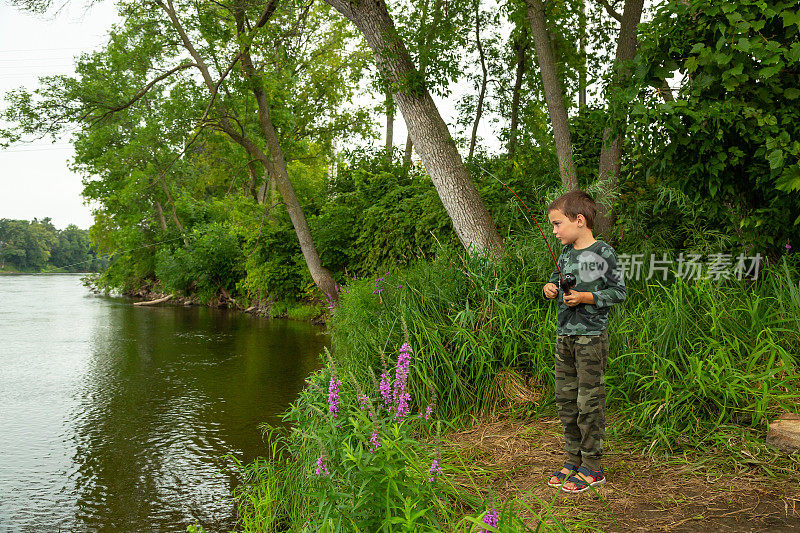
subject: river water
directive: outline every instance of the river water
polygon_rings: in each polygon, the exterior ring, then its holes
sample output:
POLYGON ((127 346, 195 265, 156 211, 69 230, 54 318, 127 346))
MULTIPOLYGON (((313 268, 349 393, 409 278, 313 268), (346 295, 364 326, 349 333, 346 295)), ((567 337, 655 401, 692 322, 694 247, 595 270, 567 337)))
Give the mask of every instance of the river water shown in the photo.
POLYGON ((259 423, 275 423, 301 388, 307 375, 319 365, 318 355, 329 341, 320 328, 304 323, 262 319, 238 313, 193 307, 133 307, 128 299, 92 295, 75 275, 39 275, 35 276, 0 276, 0 531, 185 531, 188 524, 200 523, 210 531, 228 531, 236 524, 230 492, 236 482, 231 456, 245 463, 264 453, 259 423))

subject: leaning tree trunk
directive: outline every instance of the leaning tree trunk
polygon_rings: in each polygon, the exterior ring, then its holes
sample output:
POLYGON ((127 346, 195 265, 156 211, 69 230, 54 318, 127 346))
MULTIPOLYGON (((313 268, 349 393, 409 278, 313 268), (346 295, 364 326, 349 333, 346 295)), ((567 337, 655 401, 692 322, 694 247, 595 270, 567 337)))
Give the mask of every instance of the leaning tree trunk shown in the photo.
POLYGON ((329 270, 322 265, 320 257, 315 245, 305 216, 289 178, 285 160, 277 133, 271 120, 271 114, 260 76, 256 76, 254 67, 249 52, 249 48, 245 47, 241 53, 241 60, 244 72, 251 85, 251 90, 257 101, 260 126, 265 138, 266 147, 269 153, 269 160, 265 159, 266 154, 260 153, 259 157, 270 175, 275 181, 279 192, 289 215, 299 241, 301 250, 310 273, 316 285, 333 301, 339 299, 335 280, 329 270))
POLYGON ((528 15, 531 27, 531 33, 534 43, 542 79, 546 102, 552 125, 562 184, 565 189, 572 190, 578 188, 577 174, 573 156, 567 111, 564 102, 564 95, 558 76, 549 36, 546 26, 544 6, 541 0, 526 0, 528 15))
POLYGON ((413 143, 431 177, 444 206, 450 217, 457 235, 464 247, 471 252, 490 251, 498 255, 503 250, 503 243, 477 190, 469 175, 446 125, 442 119, 434 102, 396 30, 383 0, 325 0, 356 25, 365 37, 375 56, 379 69, 392 85, 398 87, 394 97, 406 123, 413 143))
POLYGON ((160 226, 163 231, 167 231, 167 225, 166 220, 164 216, 163 209, 159 201, 154 199, 154 203, 160 226))
MULTIPOLYGON (((627 0, 623 11, 615 59, 615 70, 612 80, 611 94, 613 98, 614 89, 624 82, 630 74, 625 64, 634 58, 638 44, 636 36, 636 30, 641 18, 643 6, 643 0, 627 0)), ((599 165, 598 178, 608 192, 616 190, 621 160, 622 134, 625 118, 618 118, 604 129, 599 165)), ((595 229, 597 233, 609 238, 616 219, 616 214, 609 199, 605 199, 599 203, 598 215, 595 222, 595 229)))
MULTIPOLYGON (((253 158, 260 161, 275 182, 282 197, 299 240, 301 249, 315 284, 330 298, 335 300, 338 296, 335 282, 329 271, 323 267, 312 239, 308 225, 289 179, 279 142, 270 118, 265 94, 259 80, 253 80, 254 68, 249 55, 249 49, 246 45, 239 56, 246 74, 252 83, 251 88, 258 104, 260 125, 265 136, 268 155, 251 139, 231 124, 223 112, 219 125, 224 132, 247 151, 253 158)), ((190 55, 201 74, 205 85, 212 95, 216 95, 218 85, 214 83, 207 64, 192 43, 172 4, 172 0, 156 0, 157 4, 167 13, 185 48, 190 55)), ((275 10, 276 3, 274 0, 267 5, 258 22, 257 27, 263 26, 275 10)), ((237 29, 240 33, 244 31, 243 10, 234 9, 237 25, 237 29)))

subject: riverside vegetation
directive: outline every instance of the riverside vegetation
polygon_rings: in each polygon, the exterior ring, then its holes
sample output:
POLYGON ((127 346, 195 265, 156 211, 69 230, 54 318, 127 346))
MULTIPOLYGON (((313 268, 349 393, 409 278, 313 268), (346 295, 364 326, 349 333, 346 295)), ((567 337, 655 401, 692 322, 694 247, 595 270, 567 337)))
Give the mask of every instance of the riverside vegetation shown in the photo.
MULTIPOLYGON (((333 350, 287 416, 291 431, 269 430, 268 459, 242 467, 243 484, 236 490, 242 530, 525 529, 602 527, 593 517, 531 489, 509 490, 515 478, 490 461, 481 447, 455 445, 472 423, 502 416, 534 432, 552 413, 553 308, 541 299, 540 284, 552 270, 543 244, 517 201, 491 174, 508 183, 537 214, 564 189, 585 188, 607 208, 600 232, 623 254, 763 255, 765 268, 758 280, 631 281, 628 301, 613 313, 609 372, 610 444, 631 452, 631 468, 608 464, 612 481, 631 471, 651 483, 642 489, 656 494, 663 485, 647 475, 683 461, 680 471, 757 473, 775 485, 798 475, 797 456, 781 456, 762 443, 765 425, 782 409, 797 409, 798 291, 797 243, 800 239, 800 89, 800 13, 795 2, 778 0, 658 2, 646 10, 641 0, 611 2, 509 1, 495 5, 471 0, 376 2, 118 1, 121 19, 104 46, 76 58, 75 76, 46 76, 38 88, 14 90, 1 114, 0 146, 72 131, 74 169, 85 176, 83 197, 95 207, 91 239, 109 262, 96 282, 105 290, 179 293, 207 303, 231 302, 305 317, 329 304, 333 350), (397 350, 407 342, 411 349, 405 392, 412 416, 397 420, 380 395, 380 376, 396 368, 397 350), (453 123, 445 126, 430 95, 444 96, 456 86, 462 91, 453 123), (395 148, 393 127, 398 107, 411 128, 403 150, 395 148), (478 134, 482 122, 495 122, 501 147, 490 151, 478 134), (505 405, 508 387, 524 392, 524 407, 505 405), (378 122, 386 119, 385 149, 374 148, 378 122), (377 107, 348 105, 365 93, 382 101, 377 107), (464 253, 471 242, 487 247, 490 255, 464 253)), ((606 519, 624 520, 604 499, 591 509, 606 519)), ((32 9, 46 7, 46 1, 19 1, 32 9)))
MULTIPOLYGON (((502 375, 511 371, 530 378, 538 395, 521 420, 553 415, 552 355, 554 348, 554 307, 541 298, 541 282, 551 270, 547 255, 532 237, 516 244, 500 263, 450 254, 415 264, 379 279, 349 283, 330 322, 334 350, 285 417, 292 427, 286 434, 270 429, 270 457, 242 469, 244 484, 237 490, 242 531, 477 531, 567 530, 588 527, 581 512, 565 513, 560 504, 514 490, 501 501, 491 486, 506 474, 474 463, 471 450, 450 446, 448 435, 499 408, 504 397, 502 375), (408 366, 407 380, 399 389, 409 394, 409 404, 424 415, 398 419, 390 401, 398 401, 397 377, 391 394, 386 395, 386 363, 408 366), (413 347, 410 364, 394 351, 406 341, 413 347), (481 523, 488 513, 499 512, 500 530, 481 523), (338 412, 330 406, 335 388, 338 412)), ((610 322, 611 351, 607 373, 610 447, 623 443, 634 452, 657 457, 656 464, 683 457, 697 468, 712 471, 756 471, 776 481, 800 474, 800 457, 781 455, 764 442, 766 425, 783 409, 797 409, 800 386, 797 355, 800 351, 800 276, 797 265, 783 259, 758 280, 629 282, 629 300, 614 313, 610 322)), ((613 516, 594 527, 609 527, 613 516)))
POLYGON ((69 225, 63 230, 56 229, 49 218, 29 220, 0 219, 0 272, 98 272, 108 266, 108 261, 98 254, 91 240, 88 230, 83 230, 74 225, 69 225))

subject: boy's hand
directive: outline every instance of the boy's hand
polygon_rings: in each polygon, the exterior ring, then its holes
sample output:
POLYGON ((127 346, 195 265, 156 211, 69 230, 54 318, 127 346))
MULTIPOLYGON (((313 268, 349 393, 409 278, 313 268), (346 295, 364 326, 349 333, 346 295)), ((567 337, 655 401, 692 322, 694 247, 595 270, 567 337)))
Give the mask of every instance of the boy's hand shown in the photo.
POLYGON ((581 304, 586 302, 585 292, 580 292, 573 290, 568 293, 564 295, 564 303, 571 307, 575 307, 576 305, 581 304))
POLYGON ((546 298, 551 299, 555 298, 558 294, 558 288, 555 284, 551 283, 547 283, 543 289, 544 294, 546 298))
POLYGON ((568 294, 564 294, 563 299, 564 303, 568 306, 573 307, 578 305, 582 303, 594 303, 594 298, 592 293, 588 292, 580 292, 573 290, 568 294))

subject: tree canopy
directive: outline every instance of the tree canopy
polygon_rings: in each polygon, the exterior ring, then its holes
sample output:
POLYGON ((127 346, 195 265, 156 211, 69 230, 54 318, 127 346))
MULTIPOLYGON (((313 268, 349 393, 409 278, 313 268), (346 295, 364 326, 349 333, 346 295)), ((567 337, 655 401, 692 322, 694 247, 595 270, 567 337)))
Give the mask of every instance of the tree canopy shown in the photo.
MULTIPOLYGON (((549 199, 574 186, 589 190, 604 206, 598 232, 625 249, 659 246, 670 252, 760 253, 775 258, 800 236, 800 133, 799 129, 800 13, 795 3, 775 0, 715 3, 705 0, 663 1, 646 8, 640 0, 589 2, 510 0, 501 2, 418 0, 378 3, 299 0, 192 2, 181 0, 125 0, 117 3, 124 22, 111 29, 103 49, 76 57, 76 75, 43 77, 39 87, 17 89, 6 96, 0 140, 4 145, 37 137, 70 134, 76 153, 72 167, 84 176, 84 197, 95 205, 91 238, 98 250, 114 257, 102 279, 106 286, 125 290, 144 285, 197 293, 210 300, 220 290, 252 299, 333 297, 350 275, 365 275, 434 254, 441 245, 499 253, 509 239, 534 238, 518 204, 492 175, 512 186, 528 204, 544 209, 549 199), (376 147, 388 112, 390 124, 396 108, 407 124, 419 161, 376 147), (456 103, 456 114, 445 120, 439 105, 446 96, 456 103), (480 140, 489 125, 498 137, 493 150, 480 140)), ((32 249, 24 264, 41 265, 46 259, 32 249)), ((6 247, 7 258, 22 256, 6 247)))

